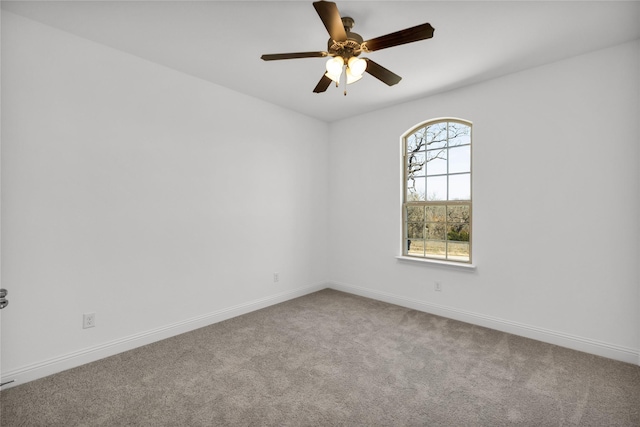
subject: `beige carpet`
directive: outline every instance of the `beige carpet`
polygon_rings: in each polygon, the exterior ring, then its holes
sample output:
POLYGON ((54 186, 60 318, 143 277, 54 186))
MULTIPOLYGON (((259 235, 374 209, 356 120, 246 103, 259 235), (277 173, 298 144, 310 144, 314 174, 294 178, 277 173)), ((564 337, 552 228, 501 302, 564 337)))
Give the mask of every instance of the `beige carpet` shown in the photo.
POLYGON ((511 425, 534 426, 640 426, 640 367, 626 364, 332 290, 325 290, 0 392, 2 426, 494 426, 511 425))

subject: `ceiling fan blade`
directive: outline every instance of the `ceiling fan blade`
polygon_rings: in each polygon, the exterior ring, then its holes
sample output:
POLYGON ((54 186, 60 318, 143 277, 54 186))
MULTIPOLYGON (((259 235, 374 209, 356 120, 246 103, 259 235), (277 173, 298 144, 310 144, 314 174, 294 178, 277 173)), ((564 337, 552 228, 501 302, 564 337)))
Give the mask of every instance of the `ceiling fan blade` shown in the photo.
POLYGON ((367 58, 363 58, 367 61, 367 66, 365 71, 389 86, 397 84, 402 78, 394 73, 373 61, 367 58))
POLYGON ((347 35, 340 15, 337 7, 335 3, 327 1, 315 1, 313 5, 326 28, 331 38, 336 41, 343 41, 347 40, 347 35))
POLYGON ((364 50, 369 52, 391 47, 422 40, 428 39, 433 37, 434 29, 429 23, 419 25, 382 36, 365 41, 362 45, 364 50))
POLYGON ((325 92, 331 83, 332 81, 330 78, 325 75, 323 75, 323 76, 316 86, 313 91, 315 93, 320 93, 325 92))
POLYGON ((261 59, 265 61, 278 60, 290 59, 303 58, 320 57, 324 57, 328 56, 328 53, 323 51, 316 52, 302 52, 292 53, 270 54, 265 54, 261 56, 261 59))

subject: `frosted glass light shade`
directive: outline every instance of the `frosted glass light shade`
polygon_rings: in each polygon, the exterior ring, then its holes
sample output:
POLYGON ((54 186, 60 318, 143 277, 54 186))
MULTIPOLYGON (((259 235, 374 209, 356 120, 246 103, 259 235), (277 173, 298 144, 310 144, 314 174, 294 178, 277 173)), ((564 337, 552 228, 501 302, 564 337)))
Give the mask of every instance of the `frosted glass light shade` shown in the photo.
POLYGON ((340 76, 342 72, 342 69, 344 64, 344 60, 341 56, 338 56, 331 58, 327 61, 326 66, 327 73, 336 76, 340 76))
POLYGON ((351 74, 356 77, 358 76, 362 76, 362 75, 366 69, 367 65, 366 61, 360 58, 355 57, 351 57, 348 61, 348 67, 351 71, 351 74))
POLYGON ((340 74, 336 75, 332 74, 328 72, 324 74, 326 75, 325 76, 329 78, 333 81, 337 83, 339 83, 340 78, 340 74))
POLYGON ((361 79, 362 77, 362 75, 354 75, 350 68, 347 68, 346 73, 346 83, 349 84, 354 83, 361 79))

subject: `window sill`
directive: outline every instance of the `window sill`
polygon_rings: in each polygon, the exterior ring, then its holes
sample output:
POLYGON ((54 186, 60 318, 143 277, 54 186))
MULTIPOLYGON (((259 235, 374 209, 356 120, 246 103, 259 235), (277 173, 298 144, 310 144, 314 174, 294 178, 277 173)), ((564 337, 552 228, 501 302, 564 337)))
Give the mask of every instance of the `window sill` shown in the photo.
POLYGON ((446 267, 450 267, 463 269, 470 270, 475 270, 477 266, 473 264, 459 263, 447 261, 443 261, 432 259, 422 258, 403 256, 395 256, 398 261, 419 263, 436 265, 446 267))

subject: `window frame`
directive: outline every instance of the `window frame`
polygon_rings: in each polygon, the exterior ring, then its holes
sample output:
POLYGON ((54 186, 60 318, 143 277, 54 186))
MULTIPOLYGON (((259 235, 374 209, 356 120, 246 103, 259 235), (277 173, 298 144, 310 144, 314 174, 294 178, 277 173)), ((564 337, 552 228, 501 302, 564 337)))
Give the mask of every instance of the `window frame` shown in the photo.
MULTIPOLYGON (((426 120, 412 127, 400 137, 402 167, 401 180, 401 224, 400 255, 396 258, 407 260, 411 260, 458 266, 469 266, 474 267, 472 263, 473 259, 473 123, 468 120, 451 117, 443 117, 426 120), (408 189, 408 179, 409 170, 408 165, 407 146, 409 138, 419 130, 440 123, 457 123, 469 127, 469 200, 448 200, 449 188, 447 188, 447 200, 441 200, 407 201, 408 189), (449 239, 445 236, 445 256, 429 256, 426 252, 422 255, 410 254, 407 246, 408 236, 407 206, 469 206, 469 219, 468 223, 469 231, 469 254, 468 259, 460 259, 450 258, 448 249, 449 239)), ((450 173, 447 165, 447 173, 438 175, 448 177, 460 174, 459 172, 450 173)), ((447 134, 447 154, 452 147, 448 146, 449 137, 447 134)), ((425 154, 429 148, 425 146, 424 150, 425 154)), ((447 223, 445 218, 445 233, 447 223)), ((425 245, 427 240, 423 238, 425 245)))

